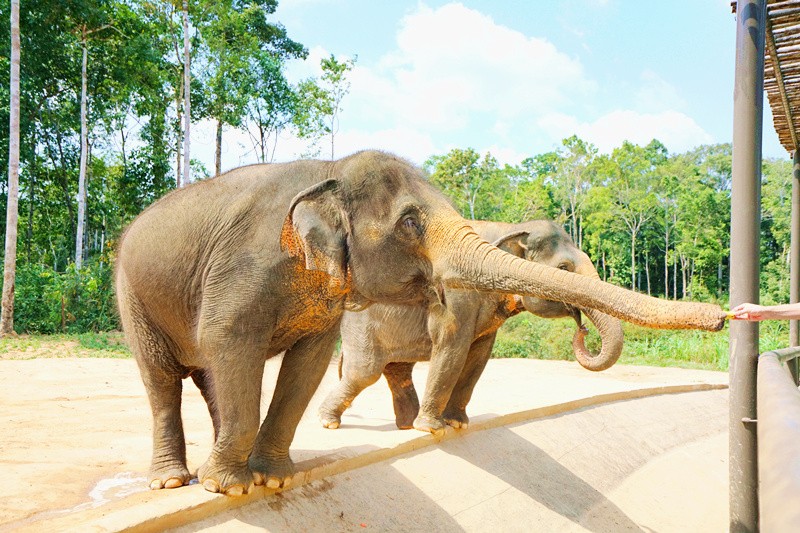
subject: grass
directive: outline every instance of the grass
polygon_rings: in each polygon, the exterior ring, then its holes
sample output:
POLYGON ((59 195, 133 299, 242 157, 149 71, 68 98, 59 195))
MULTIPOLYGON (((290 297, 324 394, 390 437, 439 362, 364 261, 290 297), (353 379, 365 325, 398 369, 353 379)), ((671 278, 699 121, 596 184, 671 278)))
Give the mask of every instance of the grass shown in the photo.
MULTIPOLYGON (((624 364, 728 371, 728 327, 717 333, 695 331, 653 330, 624 323, 625 343, 619 363, 624 364)), ((546 320, 525 313, 509 319, 499 332, 493 353, 494 358, 529 358, 559 360, 572 360, 571 339, 576 327, 571 319, 546 320)), ((62 358, 67 357, 112 358, 129 358, 131 355, 120 332, 103 332, 72 335, 22 335, 0 339, 0 359, 62 358)), ((788 346, 788 321, 765 321, 760 324, 760 348, 762 352, 788 346)), ((593 329, 587 339, 587 346, 594 351, 599 350, 599 337, 593 329)))
MULTIPOLYGON (((676 330, 656 330, 623 323, 625 338, 623 352, 618 363, 624 364, 713 370, 728 371, 729 334, 727 325, 721 332, 684 331, 676 330)), ((572 360, 571 341, 576 325, 572 319, 549 320, 541 319, 529 314, 522 314, 508 320, 498 334, 493 357, 526 357, 542 359, 572 360)), ((760 348, 762 352, 788 346, 788 321, 768 321, 760 323, 760 348)), ((586 341, 588 347, 594 351, 599 350, 599 336, 592 330, 586 341)))
POLYGON ((64 358, 69 357, 100 358, 129 358, 131 355, 120 332, 103 332, 97 333, 46 335, 23 335, 3 337, 0 341, 0 359, 64 358))

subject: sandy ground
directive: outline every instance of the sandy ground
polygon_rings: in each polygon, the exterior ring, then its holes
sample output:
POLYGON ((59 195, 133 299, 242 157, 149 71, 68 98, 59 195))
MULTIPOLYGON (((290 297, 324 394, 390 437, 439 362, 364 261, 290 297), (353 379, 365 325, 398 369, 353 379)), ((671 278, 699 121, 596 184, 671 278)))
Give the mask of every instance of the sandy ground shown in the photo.
MULTIPOLYGON (((88 511, 137 506, 135 514, 170 505, 173 499, 212 501, 222 510, 231 500, 207 494, 197 485, 170 491, 146 491, 146 475, 151 449, 150 412, 135 362, 128 359, 65 359, 0 360, 0 462, 5 482, 0 487, 0 531, 17 529, 54 530, 61 519, 84 516, 88 511)), ((525 360, 492 360, 477 388, 469 409, 473 424, 469 434, 450 431, 447 446, 455 446, 463 436, 500 431, 507 441, 490 441, 489 449, 523 443, 516 435, 538 408, 544 417, 552 405, 567 405, 564 409, 580 409, 587 397, 598 403, 614 400, 613 395, 648 388, 727 383, 726 373, 618 366, 599 374, 584 371, 574 363, 525 360), (517 412, 519 420, 502 417, 517 412)), ((322 429, 316 419, 316 408, 337 378, 333 363, 298 429, 291 453, 301 470, 311 470, 321 465, 340 464, 338 469, 319 470, 332 479, 353 468, 418 453, 435 453, 444 444, 416 431, 398 431, 394 427, 388 388, 382 381, 363 393, 343 418, 343 427, 335 431, 322 429), (371 457, 358 463, 357 457, 371 457), (413 452, 428 447, 429 452, 413 452)), ((673 453, 674 459, 665 463, 668 472, 675 470, 675 461, 693 465, 695 452, 681 451, 685 445, 697 446, 696 453, 717 453, 723 436, 726 405, 716 390, 710 400, 693 401, 688 413, 702 414, 704 401, 712 402, 705 425, 708 431, 692 430, 669 445, 653 445, 676 433, 673 425, 646 437, 634 436, 624 444, 610 433, 602 442, 611 453, 637 457, 636 462, 597 471, 587 465, 588 473, 573 472, 567 477, 586 490, 607 494, 602 501, 631 500, 642 493, 637 488, 626 488, 626 482, 638 475, 648 479, 647 468, 673 453), (630 454, 629 449, 643 448, 648 454, 630 454)), ((196 469, 210 451, 212 432, 207 410, 196 388, 186 381, 183 408, 189 466, 196 469)), ((577 418, 560 429, 551 429, 550 443, 537 441, 523 447, 557 455, 570 432, 606 434, 610 418, 599 417, 590 429, 577 418)), ((660 419, 688 415, 675 405, 661 412, 657 402, 635 412, 644 422, 621 425, 630 429, 648 424, 646 415, 660 419)), ((305 486, 282 494, 262 495, 259 500, 298 498, 313 508, 314 483, 327 483, 307 477, 305 486)), ((511 485, 524 483, 515 477, 525 469, 535 479, 536 464, 497 463, 485 468, 479 469, 505 480, 504 471, 517 471, 511 485)), ((270 361, 265 372, 262 408, 266 411, 280 360, 270 361)), ((434 455, 432 464, 447 468, 447 480, 469 475, 461 460, 451 464, 434 455)), ((727 494, 722 494, 711 515, 726 517, 727 494)), ((411 482, 425 493, 433 475, 428 473, 411 482)), ((424 385, 425 366, 420 364, 413 377, 420 391, 424 385)), ((381 470, 361 469, 359 475, 381 479, 381 470)), ((94 530, 120 530, 116 522, 105 522, 94 530)), ((564 473, 563 464, 547 459, 545 463, 564 473)), ((477 474, 476 487, 489 483, 477 474)), ((639 524, 631 513, 624 511, 630 523, 639 524)), ((457 520, 448 522, 462 528, 471 528, 457 520)), ((337 485, 346 491, 347 484, 338 477, 337 485)), ((661 397, 681 399, 681 393, 661 397)), ((409 479, 410 474, 401 473, 397 479, 409 479)), ((580 524, 580 519, 567 518, 569 523, 580 524)), ((442 497, 432 497, 435 508, 442 497)), ((717 470, 705 478, 719 477, 717 470)), ((444 506, 435 513, 449 513, 444 506)), ((717 468, 721 456, 712 459, 717 468)), ((524 430, 537 435, 539 429, 524 430)))

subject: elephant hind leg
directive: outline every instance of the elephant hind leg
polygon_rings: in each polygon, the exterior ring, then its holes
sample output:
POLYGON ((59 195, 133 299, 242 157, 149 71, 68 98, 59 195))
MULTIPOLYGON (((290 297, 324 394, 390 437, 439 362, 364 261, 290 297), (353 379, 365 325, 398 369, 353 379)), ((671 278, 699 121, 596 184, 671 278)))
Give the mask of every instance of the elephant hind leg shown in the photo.
POLYGON ((191 476, 187 467, 185 443, 181 413, 182 379, 186 372, 177 364, 173 348, 164 335, 155 327, 141 317, 122 319, 147 393, 153 417, 153 452, 150 473, 150 489, 175 488, 189 483, 191 476))
POLYGON ((327 429, 338 429, 341 423, 341 417, 345 410, 351 406, 355 398, 365 389, 379 380, 382 371, 374 365, 362 366, 349 364, 343 353, 340 363, 344 361, 344 371, 340 371, 340 380, 319 407, 318 413, 321 424, 327 429))
POLYGON ((150 489, 175 488, 189 483, 192 477, 187 467, 185 443, 181 413, 182 378, 186 376, 188 370, 178 362, 177 349, 166 334, 150 319, 145 308, 128 284, 124 269, 119 269, 116 289, 118 300, 118 308, 124 332, 139 369, 149 401, 153 418, 153 448, 150 472, 150 489))
POLYGON ((387 364, 383 372, 392 394, 394 410, 396 419, 396 424, 399 429, 409 429, 413 428, 413 421, 417 417, 420 405, 417 393, 412 380, 413 362, 393 362, 387 364))

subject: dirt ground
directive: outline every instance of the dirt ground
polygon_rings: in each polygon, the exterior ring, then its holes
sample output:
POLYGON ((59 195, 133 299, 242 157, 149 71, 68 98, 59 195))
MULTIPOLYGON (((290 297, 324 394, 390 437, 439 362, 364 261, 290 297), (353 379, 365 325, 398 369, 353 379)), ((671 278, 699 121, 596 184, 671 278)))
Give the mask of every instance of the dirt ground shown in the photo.
MULTIPOLYGON (((146 474, 151 454, 151 415, 135 362, 130 359, 52 358, 5 359, 0 361, 0 463, 5 483, 0 485, 0 531, 11 530, 96 508, 147 492, 146 474)), ((473 397, 470 410, 476 428, 507 413, 521 413, 550 405, 637 389, 690 383, 723 386, 727 379, 725 373, 617 366, 603 373, 590 373, 569 362, 521 360, 492 360, 473 397)), ((323 430, 316 419, 316 408, 336 379, 336 365, 332 363, 319 390, 302 420, 291 452, 294 459, 303 468, 371 452, 396 449, 412 441, 412 446, 431 446, 437 443, 417 432, 395 430, 387 386, 381 382, 366 390, 344 417, 342 430, 323 430)), ((206 407, 194 385, 186 381, 183 408, 189 466, 194 469, 202 463, 211 449, 212 429, 206 407)), ((269 361, 265 373, 262 409, 265 413, 280 363, 277 359, 269 361)), ((163 493, 165 499, 178 494, 194 498, 202 488, 191 487, 163 493)), ((413 376, 419 390, 424 385, 424 365, 413 376)))

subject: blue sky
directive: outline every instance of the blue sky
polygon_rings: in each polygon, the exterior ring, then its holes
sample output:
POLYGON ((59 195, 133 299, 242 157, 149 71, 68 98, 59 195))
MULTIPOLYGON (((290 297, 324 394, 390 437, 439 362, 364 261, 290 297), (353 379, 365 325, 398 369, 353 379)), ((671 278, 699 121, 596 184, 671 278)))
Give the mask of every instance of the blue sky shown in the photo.
MULTIPOLYGON (((274 19, 284 24, 290 36, 310 49, 309 60, 292 62, 288 73, 294 81, 319 73, 319 59, 333 53, 340 59, 358 56, 336 139, 336 157, 367 148, 387 149, 421 164, 429 156, 468 146, 482 152, 490 151, 503 163, 516 164, 528 156, 555 149, 563 138, 577 134, 607 153, 626 139, 642 145, 659 138, 673 154, 706 143, 731 142, 735 45, 735 19, 728 0, 674 0, 670 2, 645 0, 464 0, 457 2, 434 0, 281 0, 274 19)), ((224 169, 256 161, 246 135, 226 130, 223 163, 224 169)), ((213 133, 201 126, 193 138, 193 154, 213 169, 213 133)), ((788 158, 773 130, 769 106, 765 103, 764 157, 788 158)), ((296 139, 281 138, 277 145, 276 160, 295 159, 306 147, 296 139)))

